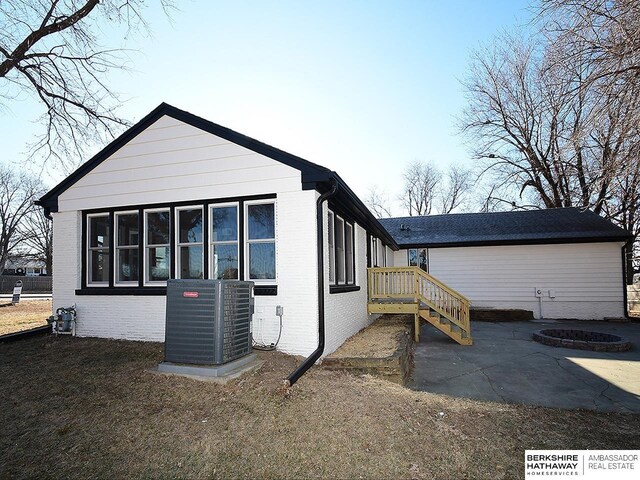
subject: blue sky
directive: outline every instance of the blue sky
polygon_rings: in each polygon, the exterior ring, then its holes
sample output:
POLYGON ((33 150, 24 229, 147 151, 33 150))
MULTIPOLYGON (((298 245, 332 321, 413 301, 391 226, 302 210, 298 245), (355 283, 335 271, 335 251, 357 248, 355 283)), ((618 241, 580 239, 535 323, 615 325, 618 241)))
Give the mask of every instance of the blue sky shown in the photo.
MULTIPOLYGON (((164 101, 337 171, 359 195, 364 196, 369 186, 376 185, 393 195, 400 190, 402 167, 413 160, 429 160, 444 167, 451 163, 471 163, 462 137, 456 134, 455 119, 465 104, 459 80, 465 76, 471 50, 489 42, 499 30, 525 24, 530 18, 526 0, 382 1, 185 1, 169 22, 159 9, 149 9, 153 38, 134 36, 122 42, 113 31, 105 31, 104 46, 134 48, 140 52, 131 54, 132 73, 116 72, 108 77, 114 89, 128 99, 118 114, 134 122, 164 101)), ((37 117, 38 107, 28 99, 6 103, 0 114, 3 161, 21 161, 27 143, 39 127, 31 122, 37 117)), ((45 180, 52 186, 62 178, 56 172, 45 180)))

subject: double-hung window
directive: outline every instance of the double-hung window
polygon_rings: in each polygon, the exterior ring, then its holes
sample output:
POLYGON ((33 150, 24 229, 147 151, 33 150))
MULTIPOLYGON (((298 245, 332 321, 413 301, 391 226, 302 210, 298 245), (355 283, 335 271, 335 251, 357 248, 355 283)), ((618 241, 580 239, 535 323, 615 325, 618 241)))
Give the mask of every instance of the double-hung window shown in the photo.
POLYGON ((249 280, 266 281, 266 280, 275 281, 276 277, 275 220, 275 202, 253 202, 251 203, 246 203, 246 226, 247 236, 246 240, 247 258, 246 264, 247 272, 246 278, 249 280))
POLYGON ((170 236, 170 213, 169 209, 145 210, 145 284, 164 284, 170 277, 171 259, 170 236))
POLYGON ((356 281, 355 274, 355 235, 354 224, 337 215, 333 211, 328 211, 328 226, 327 231, 329 251, 329 284, 334 287, 343 286, 355 286, 356 281))
POLYGON ((139 220, 138 211, 133 212, 120 212, 115 214, 116 233, 115 258, 116 263, 115 274, 115 283, 118 285, 137 285, 139 277, 138 267, 139 263, 139 220))
POLYGON ((209 237, 210 245, 210 264, 209 277, 215 279, 239 279, 239 265, 238 258, 239 254, 238 245, 238 204, 219 204, 210 207, 210 233, 209 237))
POLYGON ((92 285, 101 286, 107 286, 109 283, 110 259, 110 228, 111 222, 109 214, 87 215, 88 233, 87 283, 92 285))
POLYGON ((199 206, 197 207, 187 207, 176 209, 177 219, 177 278, 186 279, 200 279, 204 278, 203 259, 203 208, 199 206))
POLYGON ((329 273, 329 281, 331 285, 335 284, 335 264, 336 260, 335 247, 335 238, 334 229, 335 223, 334 216, 333 212, 329 211, 328 214, 328 237, 329 259, 329 263, 328 267, 329 273))

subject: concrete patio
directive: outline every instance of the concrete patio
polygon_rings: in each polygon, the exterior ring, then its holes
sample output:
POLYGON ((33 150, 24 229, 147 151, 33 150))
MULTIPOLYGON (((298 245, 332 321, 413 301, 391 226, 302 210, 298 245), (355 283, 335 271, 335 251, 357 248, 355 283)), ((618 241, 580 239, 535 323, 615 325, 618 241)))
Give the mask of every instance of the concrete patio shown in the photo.
POLYGON ((422 325, 421 340, 415 350, 415 370, 409 386, 413 389, 475 399, 563 408, 640 413, 640 323, 628 323, 561 321, 537 321, 495 323, 477 322, 472 323, 474 346, 460 346, 430 325, 422 325), (616 334, 629 340, 635 345, 631 351, 617 353, 595 352, 546 346, 532 340, 532 332, 549 327, 572 328, 616 334))

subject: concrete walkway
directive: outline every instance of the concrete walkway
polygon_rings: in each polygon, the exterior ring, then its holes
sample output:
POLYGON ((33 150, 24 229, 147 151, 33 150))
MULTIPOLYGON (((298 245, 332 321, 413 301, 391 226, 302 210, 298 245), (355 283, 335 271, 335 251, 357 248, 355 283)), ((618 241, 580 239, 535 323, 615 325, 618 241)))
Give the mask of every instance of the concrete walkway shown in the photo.
POLYGON ((640 413, 640 323, 542 321, 500 323, 473 322, 472 327, 474 346, 460 346, 430 325, 422 325, 420 344, 416 345, 414 375, 408 386, 413 389, 481 400, 565 408, 581 408, 597 410, 640 413), (562 328, 573 328, 617 334, 633 342, 635 347, 630 351, 618 353, 604 353, 551 347, 534 342, 531 337, 533 331, 549 327, 562 328))

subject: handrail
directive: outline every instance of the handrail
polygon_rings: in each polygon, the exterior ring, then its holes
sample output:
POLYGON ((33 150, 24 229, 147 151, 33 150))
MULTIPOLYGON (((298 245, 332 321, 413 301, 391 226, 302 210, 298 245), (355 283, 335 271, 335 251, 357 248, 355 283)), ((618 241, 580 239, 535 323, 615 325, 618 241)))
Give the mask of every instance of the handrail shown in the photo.
POLYGON ((470 301, 463 295, 446 285, 418 267, 377 267, 368 269, 369 282, 368 289, 369 299, 391 299, 395 298, 412 299, 417 303, 423 303, 468 333, 470 333, 470 322, 469 315, 470 301))

